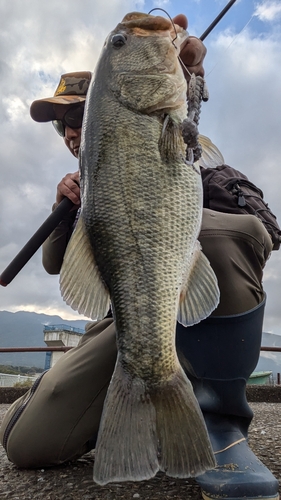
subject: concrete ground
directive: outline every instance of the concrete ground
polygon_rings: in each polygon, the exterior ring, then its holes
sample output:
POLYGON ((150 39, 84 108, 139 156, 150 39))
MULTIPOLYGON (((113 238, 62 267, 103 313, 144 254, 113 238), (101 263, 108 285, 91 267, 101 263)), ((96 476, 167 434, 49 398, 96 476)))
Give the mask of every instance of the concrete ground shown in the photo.
MULTIPOLYGON (((36 470, 24 470, 18 469, 8 461, 4 450, 0 445, 0 500, 37 500, 41 499, 48 500, 127 500, 131 499, 148 500, 201 500, 201 490, 193 479, 185 480, 178 480, 167 478, 164 474, 159 474, 151 480, 137 483, 127 483, 113 484, 103 487, 96 485, 93 481, 92 476, 94 457, 94 452, 90 453, 73 462, 55 468, 36 470)), ((260 459, 272 472, 281 484, 281 403, 267 403, 250 403, 255 415, 249 431, 249 443, 256 454, 260 459)), ((9 404, 0 404, 0 422, 8 408, 9 404)))

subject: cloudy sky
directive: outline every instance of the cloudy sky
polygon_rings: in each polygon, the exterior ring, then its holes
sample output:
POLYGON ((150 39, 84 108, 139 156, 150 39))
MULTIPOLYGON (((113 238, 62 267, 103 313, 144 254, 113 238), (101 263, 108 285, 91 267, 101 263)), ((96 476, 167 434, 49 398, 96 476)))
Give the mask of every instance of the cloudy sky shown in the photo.
MULTIPOLYGON (((65 174, 77 170, 77 161, 72 157, 51 125, 34 123, 28 114, 32 100, 53 95, 61 74, 73 71, 88 70, 93 71, 104 39, 126 13, 136 10, 146 12, 155 7, 162 7, 172 16, 182 12, 189 17, 189 33, 199 37, 226 4, 227 0, 162 0, 157 1, 109 0, 74 0, 38 2, 38 0, 0 0, 0 158, 1 180, 0 213, 0 274, 50 213, 50 208, 55 199, 56 186, 65 174)), ((205 41, 208 52, 205 65, 210 100, 202 106, 200 131, 211 138, 221 150, 227 163, 242 171, 264 191, 265 198, 281 223, 281 147, 280 126, 281 104, 281 5, 279 0, 238 0, 205 41)), ((66 320, 79 317, 63 301, 59 293, 58 277, 47 275, 41 265, 40 249, 7 288, 0 287, 0 310, 14 311, 23 310, 59 314, 66 320)), ((272 253, 264 274, 264 287, 268 296, 264 326, 266 330, 281 334, 281 301, 280 297, 281 255, 281 251, 272 253)))

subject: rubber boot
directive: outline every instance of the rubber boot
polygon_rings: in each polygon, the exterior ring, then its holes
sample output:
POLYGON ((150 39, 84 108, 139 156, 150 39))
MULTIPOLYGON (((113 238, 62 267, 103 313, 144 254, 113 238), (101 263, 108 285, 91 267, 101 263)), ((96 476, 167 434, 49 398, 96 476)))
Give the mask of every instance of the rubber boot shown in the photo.
POLYGON ((260 352, 264 307, 265 301, 246 313, 232 316, 211 317, 187 329, 181 325, 177 325, 177 348, 180 360, 192 384, 204 416, 218 466, 195 479, 202 489, 202 495, 205 500, 215 499, 220 500, 266 500, 278 499, 278 482, 272 474, 255 455, 249 447, 247 443, 248 428, 253 417, 253 413, 246 400, 246 382, 256 366, 259 358, 260 352))

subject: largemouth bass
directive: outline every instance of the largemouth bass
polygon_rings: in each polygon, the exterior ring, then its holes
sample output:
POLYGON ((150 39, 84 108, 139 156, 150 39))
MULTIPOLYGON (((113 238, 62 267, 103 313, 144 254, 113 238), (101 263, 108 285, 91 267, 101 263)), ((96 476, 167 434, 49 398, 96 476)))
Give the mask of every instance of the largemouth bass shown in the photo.
POLYGON ((200 172, 185 160, 185 146, 180 128, 186 116, 186 82, 178 60, 180 46, 187 36, 186 31, 176 25, 177 37, 172 22, 161 17, 132 12, 107 36, 87 97, 80 152, 82 206, 79 221, 68 246, 61 272, 61 289, 64 299, 75 309, 91 318, 104 318, 111 302, 116 325, 118 354, 116 365, 105 402, 98 436, 93 478, 100 484, 116 481, 149 479, 161 470, 174 477, 196 476, 216 466, 203 418, 191 385, 178 360, 175 345, 175 330, 177 318, 183 325, 191 325, 207 317, 218 304, 219 293, 215 276, 197 241, 202 217, 202 189, 200 172))

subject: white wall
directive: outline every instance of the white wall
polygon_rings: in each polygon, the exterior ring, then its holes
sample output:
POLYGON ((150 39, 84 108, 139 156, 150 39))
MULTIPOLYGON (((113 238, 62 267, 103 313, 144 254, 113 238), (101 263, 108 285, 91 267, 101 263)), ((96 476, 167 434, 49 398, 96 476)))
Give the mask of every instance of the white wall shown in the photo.
POLYGON ((15 383, 19 382, 23 382, 27 380, 31 380, 33 383, 37 378, 39 376, 30 376, 16 375, 10 374, 0 373, 0 387, 10 387, 14 386, 15 383))

